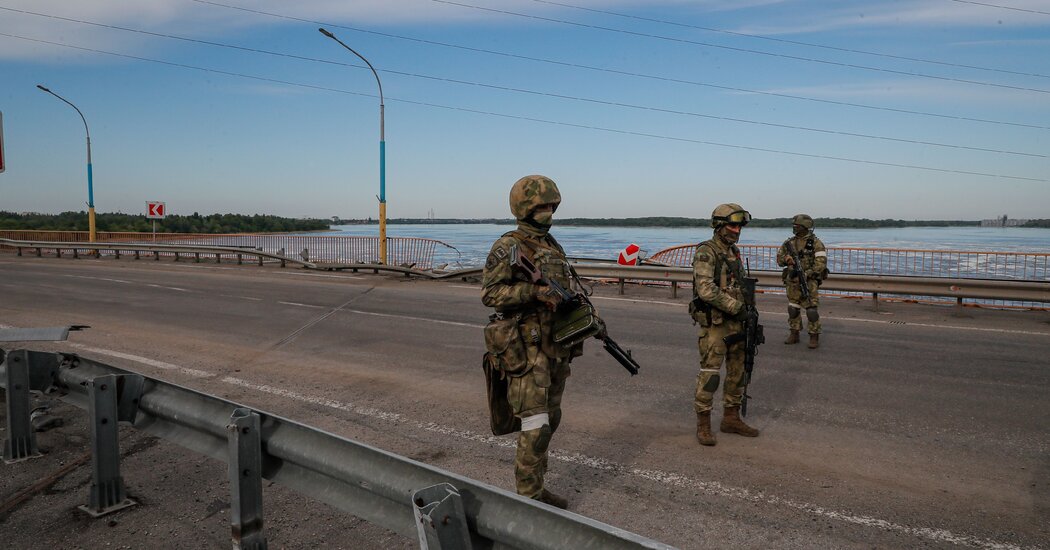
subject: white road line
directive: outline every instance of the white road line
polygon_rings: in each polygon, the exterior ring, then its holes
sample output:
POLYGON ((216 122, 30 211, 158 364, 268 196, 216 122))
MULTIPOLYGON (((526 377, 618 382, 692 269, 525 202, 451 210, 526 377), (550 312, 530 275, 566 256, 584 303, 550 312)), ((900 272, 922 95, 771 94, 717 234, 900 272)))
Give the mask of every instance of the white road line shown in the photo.
POLYGON ((144 357, 111 350, 96 348, 76 343, 66 342, 71 346, 89 352, 128 360, 137 362, 160 369, 175 371, 197 378, 202 378, 213 377, 214 373, 184 367, 144 357))
POLYGON ((190 290, 176 287, 170 287, 161 285, 146 283, 146 286, 157 288, 177 291, 184 292, 191 292, 190 290))
MULTIPOLYGON (((832 520, 904 534, 936 542, 996 550, 1024 550, 1020 546, 952 532, 944 529, 906 526, 871 516, 864 516, 828 509, 821 506, 711 481, 706 481, 673 472, 638 468, 596 457, 575 453, 552 452, 551 457, 557 460, 611 472, 623 477, 633 477, 669 486, 699 490, 711 495, 789 508, 832 520)), ((426 431, 504 448, 513 448, 517 445, 512 437, 497 437, 454 428, 430 422, 415 421, 400 414, 319 397, 311 396, 269 385, 253 383, 239 378, 225 376, 219 380, 225 383, 294 400, 352 413, 362 416, 411 426, 426 431)), ((198 378, 212 377, 212 373, 187 368, 135 355, 70 343, 74 347, 87 351, 134 361, 165 370, 173 370, 198 378)), ((0 328, 11 328, 1 324, 0 328)))
POLYGON ((124 284, 131 284, 131 281, 109 278, 88 276, 74 275, 69 275, 67 274, 63 277, 86 279, 114 282, 124 284))
POLYGON ((429 322, 440 324, 445 324, 455 326, 483 329, 486 325, 450 321, 410 316, 362 311, 361 310, 343 309, 343 311, 365 315, 393 318, 397 318, 409 320, 429 322))
POLYGON ((279 301, 276 303, 287 305, 299 307, 314 308, 319 308, 323 310, 324 306, 315 305, 298 303, 294 302, 279 301))
MULTIPOLYGON (((955 533, 944 529, 905 526, 875 517, 857 515, 830 509, 817 505, 723 484, 716 481, 704 481, 677 473, 638 468, 609 461, 603 458, 574 453, 555 452, 549 454, 553 459, 615 473, 619 477, 633 477, 669 486, 699 490, 712 495, 757 503, 790 508, 824 518, 908 535, 936 542, 997 550, 1022 550, 1021 546, 955 533)), ((482 443, 504 448, 513 448, 517 445, 513 437, 497 437, 454 428, 431 422, 423 422, 412 420, 398 413, 392 413, 369 407, 359 407, 349 403, 301 394, 287 389, 249 382, 241 379, 227 376, 221 379, 222 382, 299 401, 353 413, 366 417, 412 426, 418 429, 464 440, 482 443)))
MULTIPOLYGON (((1050 336, 1050 333, 1045 332, 990 328, 984 327, 972 327, 952 325, 942 325, 931 323, 922 323, 891 321, 876 319, 847 318, 822 315, 822 319, 827 320, 897 325, 909 327, 918 327, 937 328, 953 330, 963 330, 984 332, 1042 336, 1050 336)), ((606 297, 592 297, 592 299, 663 305, 685 307, 686 303, 680 303, 622 298, 606 297)), ((787 316, 787 312, 771 311, 760 311, 760 315, 787 316)))

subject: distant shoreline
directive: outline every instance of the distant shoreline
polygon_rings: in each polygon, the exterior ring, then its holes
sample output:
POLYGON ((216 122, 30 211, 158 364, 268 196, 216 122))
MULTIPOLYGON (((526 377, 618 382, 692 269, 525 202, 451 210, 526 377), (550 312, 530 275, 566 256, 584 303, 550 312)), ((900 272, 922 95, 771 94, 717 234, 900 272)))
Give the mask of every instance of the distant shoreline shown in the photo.
MULTIPOLYGON (((682 228, 710 227, 708 218, 656 217, 643 217, 641 218, 574 218, 556 219, 555 223, 559 226, 598 227, 627 227, 682 228)), ((851 229, 915 227, 982 227, 980 220, 897 220, 889 219, 879 220, 848 218, 815 218, 815 225, 819 228, 847 228, 851 229)), ((510 218, 458 219, 454 218, 440 219, 395 218, 386 220, 388 225, 467 225, 478 224, 515 225, 515 220, 510 218)), ((792 218, 773 218, 771 219, 754 219, 748 226, 763 228, 790 228, 792 218)), ((332 225, 376 225, 379 221, 375 219, 334 220, 332 225)), ((1032 220, 1021 227, 1050 227, 1050 223, 1039 224, 1050 220, 1032 220)))

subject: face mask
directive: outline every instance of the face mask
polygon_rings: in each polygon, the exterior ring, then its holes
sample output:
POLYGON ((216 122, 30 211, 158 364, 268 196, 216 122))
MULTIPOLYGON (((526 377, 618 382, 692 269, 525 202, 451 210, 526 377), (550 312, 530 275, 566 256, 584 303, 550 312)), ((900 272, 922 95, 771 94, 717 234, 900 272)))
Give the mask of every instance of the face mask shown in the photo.
POLYGON ((802 236, 806 235, 808 233, 808 229, 803 226, 797 225, 793 228, 794 235, 801 237, 802 236))
POLYGON ((738 242, 740 234, 739 231, 737 232, 730 231, 727 227, 723 227, 719 232, 719 236, 728 244, 735 244, 738 242))
POLYGON ((549 211, 545 211, 543 212, 535 212, 532 217, 536 224, 543 227, 551 227, 553 220, 553 212, 549 211))

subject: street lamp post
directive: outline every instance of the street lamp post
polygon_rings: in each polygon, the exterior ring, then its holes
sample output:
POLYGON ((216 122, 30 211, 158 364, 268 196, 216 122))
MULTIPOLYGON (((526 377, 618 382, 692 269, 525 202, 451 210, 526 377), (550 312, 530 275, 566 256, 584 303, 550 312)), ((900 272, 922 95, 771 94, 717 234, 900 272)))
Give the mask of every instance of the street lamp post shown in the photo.
POLYGON ((386 213, 385 182, 385 145, 384 112, 385 108, 381 82, 377 72, 367 59, 340 40, 332 33, 323 28, 318 28, 319 32, 332 39, 364 61, 374 74, 379 88, 380 106, 379 114, 380 130, 380 146, 379 150, 380 162, 380 175, 379 214, 380 260, 382 264, 387 264, 386 213))
POLYGON ((87 165, 88 187, 89 226, 89 238, 90 242, 96 242, 96 235, 95 212, 93 198, 92 164, 90 135, 86 119, 82 113, 75 105, 44 86, 38 84, 37 88, 54 96, 74 108, 81 118, 84 124, 87 137, 87 165))

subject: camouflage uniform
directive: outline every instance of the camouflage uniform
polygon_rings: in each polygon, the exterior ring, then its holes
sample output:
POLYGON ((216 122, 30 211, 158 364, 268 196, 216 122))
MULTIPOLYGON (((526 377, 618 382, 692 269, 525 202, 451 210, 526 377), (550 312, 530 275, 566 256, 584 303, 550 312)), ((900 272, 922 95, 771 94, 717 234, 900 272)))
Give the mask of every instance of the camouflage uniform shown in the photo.
POLYGON ((814 337, 822 332, 819 316, 819 285, 827 274, 827 254, 825 245, 813 232, 813 220, 809 215, 800 214, 793 217, 793 227, 798 229, 796 235, 786 240, 777 252, 777 264, 785 267, 783 276, 789 304, 788 311, 789 315, 788 322, 791 333, 786 343, 798 343, 798 334, 802 328, 801 310, 805 309, 808 322, 808 332, 811 338, 810 347, 816 347, 817 341, 814 337), (801 283, 795 275, 792 267, 788 266, 788 261, 791 256, 787 249, 789 244, 794 247, 800 258, 810 296, 810 300, 803 300, 801 283))
POLYGON ((709 307, 706 312, 697 310, 693 314, 693 318, 699 325, 699 349, 701 361, 701 370, 698 378, 694 406, 698 414, 712 409, 714 392, 718 389, 721 365, 725 361, 726 377, 723 388, 724 405, 728 407, 741 406, 743 391, 739 384, 742 380, 744 365, 744 343, 740 340, 728 349, 722 338, 742 331, 743 323, 731 317, 743 308, 743 294, 738 282, 744 275, 738 248, 716 237, 699 245, 693 259, 693 275, 694 293, 709 307))
POLYGON ((712 213, 713 238, 698 245, 693 260, 693 277, 694 299, 690 306, 690 315, 700 327, 698 340, 700 367, 693 406, 697 415, 697 439, 703 445, 715 445, 715 439, 710 430, 710 419, 714 395, 719 386, 721 365, 725 363, 726 376, 723 386, 724 417, 720 426, 720 431, 754 437, 760 433, 743 422, 739 415, 744 389, 741 384, 744 376, 745 344, 741 340, 727 347, 723 338, 743 331, 744 296, 740 281, 745 277, 740 253, 735 243, 739 236, 740 228, 750 221, 750 215, 739 204, 722 204, 712 213))
POLYGON ((570 274, 564 250, 548 233, 549 223, 537 223, 532 213, 537 206, 560 203, 560 195, 553 181, 542 176, 527 176, 516 183, 511 194, 511 209, 518 221, 518 228, 500 237, 491 248, 484 268, 482 303, 496 309, 489 327, 502 321, 506 335, 490 338, 486 328, 486 343, 490 353, 498 353, 507 384, 508 400, 516 417, 521 419, 515 463, 516 490, 519 494, 565 508, 565 500, 544 489, 544 478, 547 468, 549 443, 560 422, 562 396, 570 370, 569 361, 578 354, 582 346, 566 349, 554 343, 552 337, 553 314, 545 286, 533 284, 511 268, 511 252, 515 246, 532 260, 546 278, 557 281, 565 288, 570 288, 570 274))

